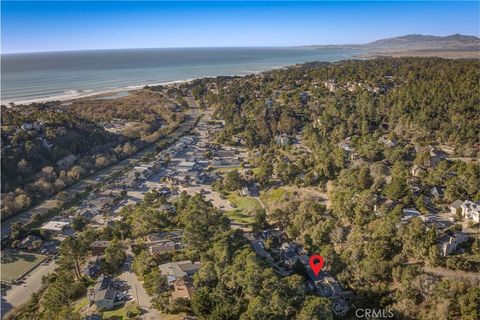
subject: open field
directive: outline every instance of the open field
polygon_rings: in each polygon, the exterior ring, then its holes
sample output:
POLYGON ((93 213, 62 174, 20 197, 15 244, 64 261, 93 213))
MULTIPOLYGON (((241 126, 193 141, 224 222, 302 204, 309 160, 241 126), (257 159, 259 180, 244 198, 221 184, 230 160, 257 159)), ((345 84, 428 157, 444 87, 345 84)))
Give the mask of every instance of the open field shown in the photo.
POLYGON ((317 201, 326 206, 329 207, 329 201, 326 193, 322 192, 317 189, 313 188, 306 188, 285 186, 278 188, 274 188, 262 193, 260 196, 260 199, 264 204, 269 212, 275 209, 281 209, 287 204, 291 202, 299 202, 307 200, 312 201, 317 201))
POLYGON ((230 210, 225 213, 226 216, 232 220, 239 223, 244 223, 248 224, 253 223, 254 217, 254 212, 258 209, 262 208, 258 200, 253 197, 243 197, 232 194, 227 197, 229 201, 236 206, 233 210, 230 210))
POLYGON ((18 251, 10 250, 2 253, 1 260, 2 268, 1 277, 1 281, 9 283, 16 280, 24 274, 32 269, 46 259, 46 256, 30 253, 18 251))

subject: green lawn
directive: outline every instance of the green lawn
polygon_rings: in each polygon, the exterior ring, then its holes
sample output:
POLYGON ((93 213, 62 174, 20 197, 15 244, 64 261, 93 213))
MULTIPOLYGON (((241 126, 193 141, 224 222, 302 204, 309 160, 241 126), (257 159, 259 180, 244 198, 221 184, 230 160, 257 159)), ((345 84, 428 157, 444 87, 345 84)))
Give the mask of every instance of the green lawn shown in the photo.
POLYGON ((246 197, 238 196, 232 193, 228 196, 228 200, 237 207, 232 210, 226 212, 225 215, 232 220, 236 222, 249 224, 253 223, 254 219, 254 212, 258 209, 262 208, 258 200, 252 197, 246 197))
POLYGON ((38 254, 24 252, 20 251, 13 250, 3 251, 1 257, 1 281, 7 282, 11 282, 17 279, 22 275, 32 269, 46 259, 46 256, 38 254))
POLYGON ((231 220, 238 223, 249 224, 253 223, 254 222, 254 218, 248 214, 245 214, 238 210, 233 210, 225 212, 225 216, 226 216, 231 220))
POLYGON ((113 309, 114 310, 105 311, 102 313, 103 319, 108 319, 111 317, 117 317, 121 319, 132 319, 136 317, 129 317, 128 318, 127 313, 131 312, 134 315, 139 315, 140 313, 137 305, 133 302, 130 303, 123 306, 119 306, 113 309))
POLYGON ((281 188, 271 189, 266 192, 260 195, 260 199, 266 204, 272 204, 277 202, 281 202, 285 195, 288 195, 289 192, 283 188, 279 187, 281 188))
POLYGON ((89 302, 88 297, 85 297, 80 300, 79 300, 74 304, 73 311, 75 312, 79 312, 88 305, 89 302))

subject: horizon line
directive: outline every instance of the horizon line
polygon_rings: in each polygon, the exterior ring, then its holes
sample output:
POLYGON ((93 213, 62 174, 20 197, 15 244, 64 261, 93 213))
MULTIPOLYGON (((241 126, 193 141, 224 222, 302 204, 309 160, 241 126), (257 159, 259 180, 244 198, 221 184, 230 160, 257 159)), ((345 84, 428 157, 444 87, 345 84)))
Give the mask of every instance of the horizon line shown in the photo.
POLYGON ((263 46, 259 45, 250 45, 218 46, 191 46, 169 47, 141 47, 119 48, 108 48, 86 49, 77 49, 55 50, 29 51, 0 52, 0 55, 25 54, 55 53, 78 52, 103 51, 124 50, 143 50, 166 49, 210 49, 233 48, 297 48, 321 46, 362 46, 377 41, 409 36, 423 36, 446 37, 458 35, 463 36, 473 36, 480 40, 480 35, 455 33, 444 35, 439 35, 415 33, 407 33, 409 34, 397 35, 393 35, 389 37, 378 39, 363 43, 326 44, 313 44, 291 45, 267 45, 263 46))

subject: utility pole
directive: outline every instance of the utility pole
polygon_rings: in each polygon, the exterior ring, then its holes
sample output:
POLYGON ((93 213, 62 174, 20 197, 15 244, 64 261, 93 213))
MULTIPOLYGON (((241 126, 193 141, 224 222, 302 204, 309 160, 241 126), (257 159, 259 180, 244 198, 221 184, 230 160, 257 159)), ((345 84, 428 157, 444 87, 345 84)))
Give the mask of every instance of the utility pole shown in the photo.
POLYGON ((139 300, 138 293, 137 284, 135 284, 135 288, 137 300, 138 307, 141 309, 140 301, 139 300))

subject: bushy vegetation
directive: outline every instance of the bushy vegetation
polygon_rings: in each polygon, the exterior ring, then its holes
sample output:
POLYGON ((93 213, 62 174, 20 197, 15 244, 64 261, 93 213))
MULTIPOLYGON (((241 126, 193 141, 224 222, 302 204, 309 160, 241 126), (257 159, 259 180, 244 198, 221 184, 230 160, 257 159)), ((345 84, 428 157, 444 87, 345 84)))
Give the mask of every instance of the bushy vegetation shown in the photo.
POLYGON ((172 112, 167 106, 169 100, 165 96, 142 91, 131 97, 118 101, 84 99, 75 102, 71 105, 62 106, 57 103, 35 104, 28 106, 16 106, 12 108, 2 108, 1 132, 2 146, 2 175, 1 179, 2 195, 2 219, 6 219, 17 212, 21 211, 45 198, 50 197, 77 182, 82 178, 131 155, 170 132, 183 120, 183 114, 172 112), (124 129, 118 132, 107 132, 103 122, 116 122, 124 129))

